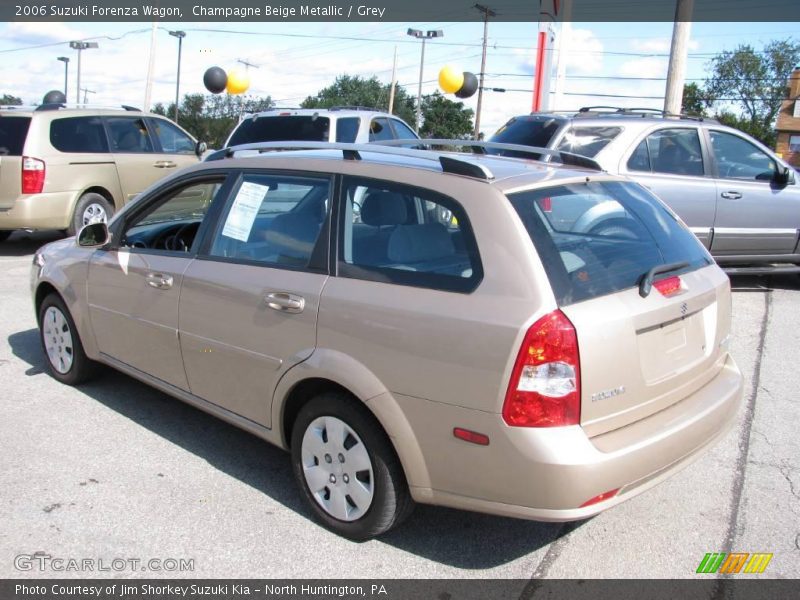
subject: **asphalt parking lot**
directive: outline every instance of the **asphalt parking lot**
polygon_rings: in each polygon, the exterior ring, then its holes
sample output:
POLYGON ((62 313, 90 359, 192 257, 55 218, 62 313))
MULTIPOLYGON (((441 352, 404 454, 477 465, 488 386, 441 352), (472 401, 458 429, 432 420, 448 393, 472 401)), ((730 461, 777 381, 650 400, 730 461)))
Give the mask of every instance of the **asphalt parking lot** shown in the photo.
POLYGON ((800 277, 734 278, 732 352, 745 376, 745 401, 735 428, 711 450, 679 474, 646 493, 588 521, 565 525, 520 521, 420 505, 403 527, 375 541, 358 544, 340 538, 317 526, 295 487, 287 454, 254 437, 114 371, 78 389, 62 386, 46 374, 27 284, 34 249, 58 235, 17 233, 0 248, 0 578, 114 576, 119 577, 302 578, 691 578, 706 552, 765 552, 775 554, 763 577, 794 578, 800 573, 800 383, 798 336, 800 329, 800 277), (92 559, 110 564, 114 559, 192 559, 194 570, 179 572, 129 570, 96 572, 20 570, 17 556, 37 554, 61 558, 92 559))

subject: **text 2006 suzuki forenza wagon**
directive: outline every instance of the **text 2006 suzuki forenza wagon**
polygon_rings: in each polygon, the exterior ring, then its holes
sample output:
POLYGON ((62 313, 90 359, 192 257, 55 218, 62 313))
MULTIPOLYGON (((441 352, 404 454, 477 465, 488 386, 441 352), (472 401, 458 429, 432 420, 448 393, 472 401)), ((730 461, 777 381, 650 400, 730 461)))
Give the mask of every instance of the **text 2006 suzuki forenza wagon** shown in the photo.
POLYGON ((344 145, 246 157, 231 156, 191 167, 149 189, 106 224, 89 224, 78 237, 47 245, 35 255, 31 288, 52 376, 67 384, 80 383, 102 362, 289 450, 298 483, 320 521, 353 540, 379 535, 400 522, 417 502, 538 520, 585 519, 647 489, 684 466, 729 429, 741 400, 742 378, 729 353, 731 306, 729 281, 680 219, 640 185, 592 169, 508 158, 370 146, 344 145))

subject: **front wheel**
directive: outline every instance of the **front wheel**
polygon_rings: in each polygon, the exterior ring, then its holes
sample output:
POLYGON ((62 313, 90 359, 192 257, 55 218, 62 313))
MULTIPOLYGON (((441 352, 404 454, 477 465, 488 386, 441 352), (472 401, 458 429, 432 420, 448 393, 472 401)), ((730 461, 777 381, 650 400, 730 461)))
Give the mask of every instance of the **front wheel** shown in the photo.
POLYGON ((70 385, 76 385, 89 379, 95 372, 97 364, 86 356, 73 320, 62 299, 57 294, 50 294, 43 300, 39 313, 40 340, 48 360, 48 365, 51 375, 60 382, 70 385))
POLYGON ((406 518, 414 507, 401 465, 387 437, 375 419, 358 400, 341 393, 325 393, 311 400, 302 408, 294 424, 291 441, 293 469, 297 482, 318 518, 326 527, 347 538, 358 541, 366 540, 386 532, 406 518))
POLYGON ((82 228, 91 223, 98 222, 102 222, 107 223, 113 214, 115 209, 107 199, 101 195, 96 193, 87 193, 80 197, 76 204, 71 224, 68 230, 69 235, 76 235, 82 228))

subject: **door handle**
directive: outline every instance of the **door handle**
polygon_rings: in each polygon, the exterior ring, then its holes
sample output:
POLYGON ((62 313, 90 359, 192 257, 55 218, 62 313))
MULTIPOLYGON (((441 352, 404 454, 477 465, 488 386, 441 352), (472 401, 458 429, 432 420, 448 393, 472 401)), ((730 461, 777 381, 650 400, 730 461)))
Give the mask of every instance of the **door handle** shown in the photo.
POLYGON ((165 160, 163 161, 156 161, 153 166, 157 167, 158 168, 175 168, 178 164, 172 161, 165 160))
POLYGON ((734 191, 726 191, 721 193, 721 196, 726 199, 739 199, 743 196, 740 192, 734 191))
POLYGON ((269 308, 283 312, 295 313, 300 313, 304 310, 305 304, 305 299, 300 296, 284 292, 274 292, 266 294, 265 300, 269 308))
POLYGON ((147 284, 152 287, 159 289, 168 289, 172 287, 173 281, 173 277, 169 275, 165 275, 160 273, 147 273, 146 278, 147 284))

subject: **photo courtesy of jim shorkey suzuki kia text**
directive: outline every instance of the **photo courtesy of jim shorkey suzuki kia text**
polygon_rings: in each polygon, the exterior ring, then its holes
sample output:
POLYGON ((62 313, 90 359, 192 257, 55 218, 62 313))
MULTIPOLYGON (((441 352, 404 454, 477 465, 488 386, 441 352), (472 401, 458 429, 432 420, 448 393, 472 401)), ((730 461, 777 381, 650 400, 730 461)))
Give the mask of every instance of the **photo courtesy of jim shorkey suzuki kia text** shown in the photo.
POLYGON ((15 584, 14 592, 18 597, 33 596, 70 596, 108 598, 120 597, 191 598, 197 596, 212 596, 217 598, 263 596, 319 596, 324 598, 335 597, 366 597, 387 598, 391 596, 385 584, 346 585, 310 584, 293 583, 280 585, 267 583, 256 585, 229 583, 203 585, 194 583, 189 584, 171 583, 158 584, 127 582, 123 583, 98 583, 88 585, 59 583, 25 584, 15 584))

